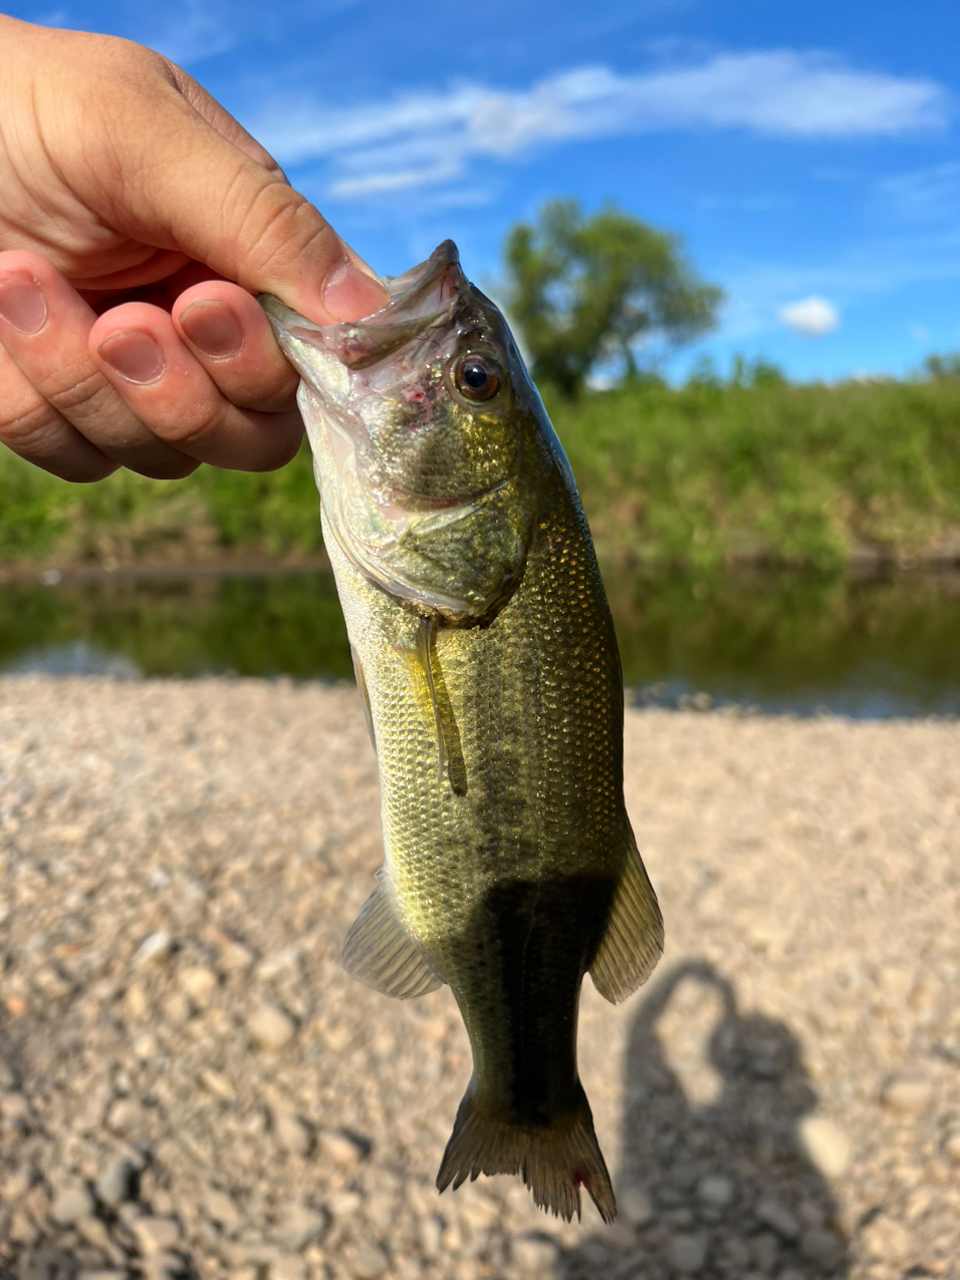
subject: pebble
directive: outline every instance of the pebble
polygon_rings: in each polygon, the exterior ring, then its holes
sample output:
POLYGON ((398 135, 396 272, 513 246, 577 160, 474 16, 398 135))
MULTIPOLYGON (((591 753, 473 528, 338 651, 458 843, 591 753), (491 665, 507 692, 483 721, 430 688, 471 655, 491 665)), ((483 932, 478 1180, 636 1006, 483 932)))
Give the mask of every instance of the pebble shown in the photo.
POLYGON ((86 1217, 78 1220, 75 1225, 78 1233, 87 1243, 108 1252, 111 1248, 110 1235, 106 1225, 99 1217, 86 1217))
POLYGON ((704 1234, 689 1234, 685 1233, 672 1236, 667 1245, 667 1260, 673 1270, 681 1274, 697 1274, 706 1262, 708 1239, 704 1234))
POLYGON ((352 1275, 358 1280, 375 1280, 386 1272, 389 1266, 389 1260, 383 1250, 370 1242, 361 1240, 355 1244, 351 1250, 349 1259, 352 1275))
POLYGON ((229 1231, 238 1227, 242 1221, 242 1216, 233 1198, 224 1192, 216 1189, 209 1189, 205 1195, 204 1202, 207 1215, 214 1222, 229 1231))
POLYGON ((765 1198, 757 1205, 756 1214, 759 1221, 773 1230, 784 1239, 793 1240, 800 1235, 800 1225, 796 1217, 784 1206, 771 1198, 765 1198))
POLYGON ((881 1094, 881 1101, 886 1108, 904 1116, 917 1116, 926 1111, 932 1098, 932 1084, 929 1080, 919 1076, 904 1075, 894 1077, 887 1082, 881 1094))
POLYGON ((122 1134, 128 1133, 137 1127, 142 1118, 142 1113, 139 1105, 133 1098, 122 1098, 115 1101, 110 1108, 107 1117, 107 1126, 117 1133, 122 1134))
POLYGON ((803 1117, 798 1126, 798 1137, 801 1151, 821 1176, 830 1180, 840 1177, 848 1167, 852 1152, 850 1140, 842 1130, 826 1117, 811 1115, 803 1117))
POLYGON ((628 1223, 635 1227, 645 1226, 651 1221, 654 1215, 654 1208, 650 1196, 641 1188, 637 1186, 629 1186, 617 1191, 617 1199, 618 1211, 628 1223))
POLYGON ((948 1158, 955 1164, 960 1165, 960 1127, 948 1132, 944 1141, 943 1149, 948 1158))
POLYGON ((294 1202, 287 1209, 276 1232, 276 1237, 280 1246, 290 1253, 298 1253, 320 1237, 328 1227, 329 1221, 326 1213, 309 1207, 300 1202, 294 1202))
POLYGON ((96 1182, 95 1187, 97 1198, 106 1206, 114 1208, 124 1202, 135 1198, 135 1192, 138 1170, 130 1160, 122 1157, 110 1161, 103 1169, 96 1182))
POLYGON ((276 1108, 272 1113, 272 1130, 278 1146, 287 1153, 302 1156, 308 1155, 313 1148, 314 1136, 311 1128, 301 1117, 284 1108, 276 1108))
POLYGON ((167 931, 158 931, 149 936, 143 941, 135 955, 133 963, 138 967, 143 967, 166 958, 170 955, 174 948, 174 940, 172 934, 167 931))
POLYGON ((868 1257, 890 1263, 902 1263, 908 1260, 911 1247, 911 1237, 907 1229, 894 1219, 885 1214, 881 1214, 863 1227, 860 1238, 868 1257))
POLYGON ((843 1242, 834 1232, 821 1228, 809 1228, 801 1234, 798 1247, 802 1257, 818 1264, 825 1269, 834 1268, 842 1258, 844 1248, 843 1242))
POLYGON ((155 1256, 175 1248, 179 1244, 181 1237, 181 1227, 175 1218, 144 1216, 134 1221, 133 1228, 134 1234, 143 1252, 149 1256, 155 1256))
POLYGON ((348 1134, 342 1132, 328 1131, 319 1135, 319 1146, 323 1157, 344 1169, 352 1168, 358 1164, 366 1153, 365 1146, 348 1134))
POLYGON ((274 1051, 282 1049, 288 1045, 296 1034, 296 1025, 286 1013, 275 1005, 265 1003, 258 1006, 247 1017, 247 1028, 253 1040, 259 1047, 274 1051))
POLYGON ((88 1187, 82 1182, 65 1183, 55 1194, 52 1206, 52 1214, 56 1221, 64 1225, 71 1225, 84 1218, 92 1216, 95 1212, 96 1206, 94 1198, 88 1187))
POLYGON ((306 1263, 297 1253, 280 1256, 270 1264, 270 1280, 308 1280, 308 1268, 306 1263))
POLYGON ((32 1171, 26 1168, 21 1168, 10 1174, 0 1185, 0 1199, 8 1203, 19 1199, 26 1194, 33 1182, 32 1171))
POLYGON ((557 1247, 550 1241, 530 1236, 526 1237, 521 1236, 511 1242, 510 1253, 512 1262, 521 1272, 536 1275, 550 1275, 555 1266, 557 1259, 557 1247))
POLYGON ((734 1195, 734 1185, 730 1179, 721 1175, 713 1174, 701 1179, 697 1186, 697 1197, 705 1204, 717 1208, 723 1208, 730 1204, 734 1195))
POLYGON ((188 996, 199 1004, 206 1004, 218 986, 218 979, 216 973, 206 966, 195 965, 184 968, 179 975, 179 984, 182 991, 188 996))

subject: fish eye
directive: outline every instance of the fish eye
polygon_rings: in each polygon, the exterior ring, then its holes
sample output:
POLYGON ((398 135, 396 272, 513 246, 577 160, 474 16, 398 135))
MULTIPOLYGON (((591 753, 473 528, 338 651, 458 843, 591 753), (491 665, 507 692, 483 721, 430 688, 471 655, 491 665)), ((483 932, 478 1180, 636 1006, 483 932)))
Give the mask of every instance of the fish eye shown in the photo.
POLYGON ((455 367, 453 379, 457 390, 467 399, 479 402, 490 400, 499 390, 501 383, 501 374, 497 365, 486 355, 469 353, 459 359, 455 367))

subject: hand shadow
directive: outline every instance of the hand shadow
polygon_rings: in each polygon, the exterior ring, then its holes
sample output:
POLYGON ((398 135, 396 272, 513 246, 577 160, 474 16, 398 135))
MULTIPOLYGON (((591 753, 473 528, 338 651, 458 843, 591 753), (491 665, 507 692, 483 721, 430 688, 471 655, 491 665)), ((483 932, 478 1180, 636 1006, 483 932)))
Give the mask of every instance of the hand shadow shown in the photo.
POLYGON ((805 1069, 797 1039, 781 1021, 738 1011, 734 986, 706 961, 688 961, 677 966, 652 988, 638 1011, 631 1031, 625 1061, 622 1164, 615 1182, 620 1215, 613 1228, 600 1230, 558 1259, 556 1275, 566 1280, 587 1276, 615 1280, 659 1280, 680 1274, 720 1280, 822 1280, 849 1275, 848 1250, 836 1223, 837 1207, 829 1186, 803 1154, 798 1141, 797 1124, 815 1108, 817 1097, 805 1069))

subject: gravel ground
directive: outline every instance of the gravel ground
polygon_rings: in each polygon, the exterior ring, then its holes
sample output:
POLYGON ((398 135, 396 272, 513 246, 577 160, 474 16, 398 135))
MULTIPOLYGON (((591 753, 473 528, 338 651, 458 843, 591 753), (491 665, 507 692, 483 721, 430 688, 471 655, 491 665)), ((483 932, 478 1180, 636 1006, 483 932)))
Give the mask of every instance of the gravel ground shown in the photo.
POLYGON ((448 991, 402 1005, 353 984, 336 966, 339 945, 380 864, 375 765, 352 688, 234 680, 122 682, 24 677, 0 682, 0 1276, 48 1280, 191 1276, 253 1280, 415 1278, 723 1277, 732 1280, 960 1276, 960 724, 944 721, 874 724, 631 710, 626 735, 628 805, 667 919, 668 951, 648 988, 615 1010, 585 984, 581 1033, 582 1072, 622 1205, 619 1222, 605 1229, 589 1204, 579 1225, 540 1216, 517 1179, 485 1179, 439 1198, 432 1183, 469 1070, 469 1047, 448 991))

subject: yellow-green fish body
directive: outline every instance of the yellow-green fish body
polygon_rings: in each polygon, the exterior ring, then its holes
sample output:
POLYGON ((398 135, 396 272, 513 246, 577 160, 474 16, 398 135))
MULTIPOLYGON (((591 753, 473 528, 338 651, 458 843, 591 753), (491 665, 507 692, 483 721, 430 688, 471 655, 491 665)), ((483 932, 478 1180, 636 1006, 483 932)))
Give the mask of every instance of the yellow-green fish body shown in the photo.
POLYGON ((469 1033, 475 1068, 438 1175, 439 1189, 482 1173, 520 1172, 540 1204, 568 1218, 579 1211, 579 1185, 587 1188, 605 1219, 614 1217, 614 1198, 575 1064, 579 987, 588 969, 603 995, 620 1000, 649 975, 663 946, 660 914, 635 845, 622 797, 622 681, 615 637, 591 542, 568 466, 500 313, 464 279, 449 241, 425 265, 393 284, 394 302, 363 325, 317 329, 273 300, 265 302, 281 342, 302 375, 301 404, 315 454, 325 534, 375 742, 381 781, 385 860, 379 883, 347 937, 342 958, 346 969, 380 991, 407 998, 449 982, 469 1033))

